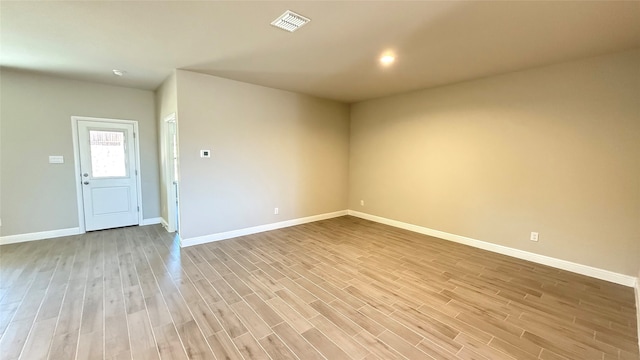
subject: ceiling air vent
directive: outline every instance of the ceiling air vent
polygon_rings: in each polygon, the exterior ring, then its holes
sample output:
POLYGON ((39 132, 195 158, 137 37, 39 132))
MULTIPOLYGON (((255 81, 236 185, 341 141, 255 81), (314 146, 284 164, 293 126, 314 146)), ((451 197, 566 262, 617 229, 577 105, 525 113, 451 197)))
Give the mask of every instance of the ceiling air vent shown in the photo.
POLYGON ((296 31, 299 28, 303 26, 311 20, 303 16, 293 12, 288 10, 270 24, 287 31, 292 32, 296 31))

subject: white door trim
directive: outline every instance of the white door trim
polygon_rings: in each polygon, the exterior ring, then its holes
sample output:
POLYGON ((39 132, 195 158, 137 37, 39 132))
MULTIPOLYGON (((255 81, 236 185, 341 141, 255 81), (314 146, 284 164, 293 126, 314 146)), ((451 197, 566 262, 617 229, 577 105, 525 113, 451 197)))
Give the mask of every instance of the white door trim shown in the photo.
POLYGON ((169 124, 173 122, 176 124, 175 131, 177 139, 177 129, 176 114, 172 113, 164 118, 162 140, 164 156, 165 161, 163 165, 165 170, 165 179, 166 189, 165 187, 167 206, 167 215, 168 219, 166 219, 168 232, 175 232, 179 225, 176 221, 178 214, 176 214, 176 194, 174 190, 175 185, 173 183, 174 181, 178 181, 178 179, 173 179, 173 169, 170 165, 174 165, 172 160, 170 158, 173 154, 173 153, 169 139, 169 124))
POLYGON ((140 209, 138 213, 138 224, 143 224, 142 190, 141 189, 141 179, 139 142, 140 136, 138 128, 138 122, 134 120, 113 119, 78 116, 71 116, 73 145, 74 163, 75 176, 74 179, 76 186, 76 195, 78 215, 78 221, 80 233, 86 233, 84 210, 81 181, 80 156, 78 138, 78 121, 94 121, 108 123, 130 124, 133 125, 135 134, 134 148, 136 164, 136 168, 138 172, 138 176, 136 176, 137 198, 137 202, 140 209))

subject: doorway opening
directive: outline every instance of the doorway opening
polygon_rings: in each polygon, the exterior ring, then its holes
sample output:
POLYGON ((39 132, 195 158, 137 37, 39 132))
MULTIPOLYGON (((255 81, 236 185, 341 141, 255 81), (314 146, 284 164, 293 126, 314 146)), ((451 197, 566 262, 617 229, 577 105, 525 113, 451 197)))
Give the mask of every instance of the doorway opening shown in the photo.
POLYGON ((167 231, 179 233, 180 226, 179 211, 179 182, 178 159, 178 142, 176 118, 175 112, 164 119, 164 154, 165 162, 164 166, 165 172, 165 187, 167 203, 167 231))

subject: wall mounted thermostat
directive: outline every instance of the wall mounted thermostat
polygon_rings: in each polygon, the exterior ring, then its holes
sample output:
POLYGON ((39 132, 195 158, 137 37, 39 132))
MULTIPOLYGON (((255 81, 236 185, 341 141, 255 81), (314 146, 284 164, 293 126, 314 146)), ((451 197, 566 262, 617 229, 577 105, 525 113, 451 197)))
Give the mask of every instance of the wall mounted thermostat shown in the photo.
POLYGON ((200 150, 200 157, 203 158, 210 158, 210 155, 211 151, 209 150, 200 150))

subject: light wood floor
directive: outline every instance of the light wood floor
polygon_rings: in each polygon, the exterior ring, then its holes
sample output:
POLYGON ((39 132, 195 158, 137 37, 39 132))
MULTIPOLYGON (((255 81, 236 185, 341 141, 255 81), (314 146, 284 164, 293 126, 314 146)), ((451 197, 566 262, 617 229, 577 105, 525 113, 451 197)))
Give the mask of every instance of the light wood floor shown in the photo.
POLYGON ((95 232, 79 236, 2 246, 0 250, 0 356, 1 360, 24 359, 269 359, 582 359, 639 359, 633 289, 350 217, 344 217, 183 249, 159 226, 135 227, 95 232))

